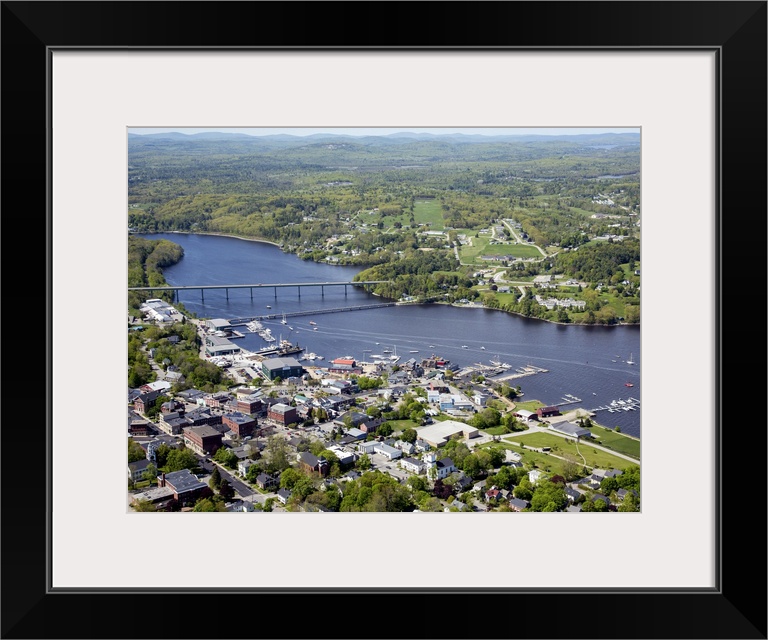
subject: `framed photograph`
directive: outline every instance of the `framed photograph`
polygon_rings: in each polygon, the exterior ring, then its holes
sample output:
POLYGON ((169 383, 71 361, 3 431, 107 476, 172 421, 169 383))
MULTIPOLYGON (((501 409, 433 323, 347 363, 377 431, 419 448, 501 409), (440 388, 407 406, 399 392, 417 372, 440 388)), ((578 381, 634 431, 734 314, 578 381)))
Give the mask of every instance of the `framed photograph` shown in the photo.
MULTIPOLYGON (((725 393, 726 373, 743 379, 754 371, 753 303, 724 291, 723 284, 755 280, 750 257, 764 270, 766 170, 766 2, 567 2, 421 3, 385 3, 155 3, 3 2, 6 237, 21 245, 30 234, 27 211, 37 211, 46 246, 31 262, 9 245, 7 273, 15 275, 32 263, 46 265, 34 284, 46 282, 45 313, 45 419, 5 421, 4 446, 3 638, 249 637, 269 619, 270 637, 363 637, 766 638, 765 539, 765 431, 743 407, 753 404, 752 394, 725 393), (142 514, 126 508, 125 448, 127 224, 130 188, 129 135, 164 130, 249 130, 482 130, 603 129, 636 132, 640 139, 642 313, 640 350, 628 359, 642 363, 642 509, 636 513, 430 513, 142 514), (339 10, 360 22, 354 36, 339 36, 339 10), (433 15, 430 28, 416 27, 416 9, 433 15), (740 328, 724 332, 724 312, 736 314, 740 328), (125 620, 115 629, 101 627, 100 619, 125 620), (142 620, 160 602, 172 608, 142 620), (381 625, 382 604, 392 624, 381 625)), ((7 363, 30 359, 13 349, 7 363)))

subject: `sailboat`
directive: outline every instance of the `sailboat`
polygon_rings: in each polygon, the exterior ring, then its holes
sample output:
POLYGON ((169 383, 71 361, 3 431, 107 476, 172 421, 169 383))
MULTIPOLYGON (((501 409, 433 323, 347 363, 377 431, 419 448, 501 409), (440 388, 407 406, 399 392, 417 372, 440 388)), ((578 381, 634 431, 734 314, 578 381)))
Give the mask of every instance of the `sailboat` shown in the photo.
POLYGON ((287 321, 285 313, 283 313, 283 316, 281 322, 283 325, 287 325, 287 321))
POLYGON ((633 354, 630 354, 630 358, 625 362, 630 365, 636 364, 635 363, 633 359, 633 354))

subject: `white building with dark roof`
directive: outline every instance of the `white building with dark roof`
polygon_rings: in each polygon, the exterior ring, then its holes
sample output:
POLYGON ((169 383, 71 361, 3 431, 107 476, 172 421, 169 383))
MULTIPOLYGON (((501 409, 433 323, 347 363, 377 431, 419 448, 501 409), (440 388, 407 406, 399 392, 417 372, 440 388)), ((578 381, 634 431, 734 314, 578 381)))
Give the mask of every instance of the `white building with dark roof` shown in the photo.
POLYGON ((422 473, 424 471, 425 463, 422 461, 415 458, 409 457, 404 457, 399 461, 400 466, 406 470, 416 474, 422 473))

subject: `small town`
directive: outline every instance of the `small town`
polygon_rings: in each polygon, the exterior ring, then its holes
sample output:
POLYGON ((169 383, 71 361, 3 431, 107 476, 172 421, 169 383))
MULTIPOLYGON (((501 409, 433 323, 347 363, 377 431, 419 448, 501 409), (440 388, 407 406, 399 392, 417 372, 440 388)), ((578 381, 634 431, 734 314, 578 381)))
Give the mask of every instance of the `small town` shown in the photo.
POLYGON ((226 319, 192 319, 164 300, 150 298, 141 306, 142 317, 129 317, 128 332, 151 368, 153 381, 128 388, 128 509, 137 512, 343 512, 366 511, 397 512, 615 512, 640 510, 639 440, 596 424, 588 410, 569 410, 567 397, 558 407, 527 399, 519 384, 547 370, 526 366, 492 384, 486 376, 504 369, 457 366, 435 354, 425 357, 411 352, 401 356, 388 350, 363 362, 347 354, 320 355, 307 352, 285 340, 276 341, 258 320, 235 326, 226 319), (173 350, 194 345, 201 363, 222 372, 218 389, 196 388, 173 363, 173 350), (269 344, 256 353, 240 349, 235 340, 244 331, 259 333, 269 344))

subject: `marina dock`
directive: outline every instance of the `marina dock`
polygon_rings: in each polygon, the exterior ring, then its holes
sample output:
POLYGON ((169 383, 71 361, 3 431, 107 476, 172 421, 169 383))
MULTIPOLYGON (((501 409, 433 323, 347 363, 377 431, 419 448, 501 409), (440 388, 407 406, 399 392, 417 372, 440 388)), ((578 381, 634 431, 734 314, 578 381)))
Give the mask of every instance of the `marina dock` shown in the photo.
POLYGON ((637 399, 629 397, 631 398, 614 400, 608 404, 597 407, 589 410, 592 413, 603 411, 606 411, 610 413, 616 413, 624 411, 634 411, 640 409, 640 401, 637 399))
POLYGON ((515 373, 500 376, 493 378, 493 382, 500 381, 504 381, 513 379, 517 379, 529 376, 547 372, 550 370, 530 365, 526 365, 525 367, 521 367, 515 370, 515 373))

